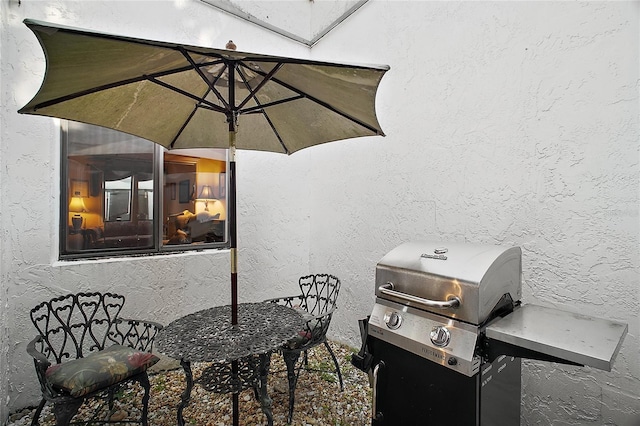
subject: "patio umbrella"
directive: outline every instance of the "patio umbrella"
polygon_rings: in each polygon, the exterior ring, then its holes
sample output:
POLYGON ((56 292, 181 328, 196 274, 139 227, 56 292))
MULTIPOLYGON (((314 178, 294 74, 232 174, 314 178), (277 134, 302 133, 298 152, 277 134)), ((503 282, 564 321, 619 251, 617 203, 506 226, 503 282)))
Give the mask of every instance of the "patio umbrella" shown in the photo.
MULTIPOLYGON (((169 149, 190 148, 228 148, 230 161, 229 180, 229 235, 231 250, 231 271, 232 305, 237 307, 237 258, 235 150, 240 149, 267 151, 290 154, 304 148, 336 140, 374 135, 384 135, 376 118, 375 97, 379 82, 389 67, 340 64, 199 47, 106 34, 27 19, 23 22, 35 33, 46 55, 46 70, 44 80, 37 95, 18 112, 67 119, 110 128, 151 140, 169 149)), ((233 308, 232 324, 237 324, 237 309, 233 308)), ((236 48, 230 42, 227 47, 236 48)))
MULTIPOLYGON (((46 70, 44 80, 37 94, 18 112, 61 118, 110 128, 150 140, 169 149, 190 148, 229 148, 229 234, 231 257, 232 324, 237 324, 237 295, 236 148, 290 154, 304 148, 336 140, 383 134, 375 114, 375 96, 381 79, 389 67, 341 64, 240 52, 230 42, 227 49, 216 49, 112 35, 26 19, 25 24, 35 33, 46 55, 46 70)), ((234 424, 237 424, 237 394, 234 403, 234 424)))

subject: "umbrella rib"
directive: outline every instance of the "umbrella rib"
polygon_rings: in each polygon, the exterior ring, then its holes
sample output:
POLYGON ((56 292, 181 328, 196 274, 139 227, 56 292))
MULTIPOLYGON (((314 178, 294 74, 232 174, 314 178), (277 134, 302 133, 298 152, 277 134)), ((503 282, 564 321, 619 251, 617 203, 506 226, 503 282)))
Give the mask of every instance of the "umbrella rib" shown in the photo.
POLYGON ((144 75, 114 82, 84 90, 42 102, 32 107, 33 111, 78 98, 84 96, 122 86, 135 83, 152 78, 161 77, 177 73, 192 70, 191 65, 155 73, 149 75, 144 75))
POLYGON ((256 106, 250 107, 240 111, 241 114, 245 114, 254 113, 257 111, 263 110, 267 108, 281 104, 286 103, 305 98, 302 94, 288 98, 279 100, 264 104, 259 104, 256 106))
MULTIPOLYGON (((271 120, 271 119, 264 109, 265 105, 260 105, 260 101, 255 94, 267 84, 284 64, 280 62, 266 75, 258 73, 264 77, 260 83, 252 90, 251 87, 241 68, 238 68, 238 73, 244 84, 251 92, 247 96, 238 106, 239 113, 246 112, 244 113, 260 112, 271 128, 271 130, 282 147, 283 151, 287 154, 291 154, 291 152, 280 136, 280 134, 271 120), (249 108, 243 111, 239 111, 252 97, 257 106, 249 108)), ((272 102, 266 105, 270 106, 279 104, 293 100, 291 99, 283 99, 283 100, 272 102)), ((251 68, 241 62, 242 67, 251 68)))
MULTIPOLYGON (((272 121, 268 115, 263 109, 260 113, 262 114, 279 142, 283 149, 285 154, 289 155, 291 153, 281 137, 278 131, 275 127, 272 121)), ((258 105, 258 108, 260 108, 260 105, 258 105)), ((258 102, 257 99, 256 102, 258 102)))
POLYGON ((226 110, 223 108, 210 102, 205 100, 204 97, 199 97, 188 92, 171 85, 162 81, 152 77, 148 77, 148 80, 152 82, 182 95, 188 97, 205 105, 215 111, 225 114, 226 110))
MULTIPOLYGON (((214 86, 206 77, 201 68, 202 65, 197 65, 186 49, 180 45, 179 50, 191 65, 201 78, 214 93, 217 97, 225 106, 228 111, 229 108, 229 104, 214 86)), ((219 61, 215 61, 216 64, 221 63, 227 63, 221 59, 219 61)))
MULTIPOLYGON (((273 75, 277 72, 282 68, 283 64, 284 63, 280 62, 265 76, 263 76, 263 80, 252 90, 250 86, 246 77, 243 72, 241 72, 239 68, 239 73, 245 84, 250 90, 250 92, 244 100, 238 105, 238 109, 241 109, 250 99, 255 98, 256 93, 267 83, 272 79, 273 75)), ((241 63, 242 66, 251 69, 243 63, 241 63)))
MULTIPOLYGON (((238 52, 219 49, 211 49, 205 54, 209 56, 219 55, 222 59, 222 54, 234 53, 241 54, 241 59, 236 59, 237 61, 248 62, 279 63, 284 63, 283 60, 288 64, 300 65, 323 66, 342 68, 351 68, 369 70, 387 71, 391 68, 387 65, 363 64, 352 63, 354 64, 312 60, 292 57, 286 57, 263 55, 247 52, 238 52)), ((185 46, 179 45, 194 53, 204 54, 202 51, 194 50, 192 46, 185 46)), ((172 45, 168 48, 174 48, 172 45)))
POLYGON ((184 122, 174 138, 172 140, 170 144, 169 145, 169 149, 173 149, 175 144, 177 140, 180 136, 195 114, 199 106, 195 106, 187 118, 184 122))
MULTIPOLYGON (((349 120, 369 130, 378 135, 384 135, 379 129, 367 123, 341 111, 329 104, 313 96, 308 94, 285 82, 276 78, 272 74, 270 80, 300 95, 301 97, 306 98, 324 107, 349 120)), ((251 70, 265 77, 269 75, 259 70, 251 70)), ((283 101, 286 102, 297 99, 291 98, 283 101)), ((254 110, 261 108, 255 107, 250 108, 254 110)), ((283 64, 281 61, 279 65, 283 64)), ((270 107, 273 104, 269 104, 270 107)))
POLYGON ((329 104, 313 96, 303 92, 295 87, 280 80, 276 78, 272 78, 272 82, 273 81, 294 92, 318 104, 355 123, 369 130, 378 135, 382 135, 381 131, 375 127, 368 124, 352 116, 341 111, 329 104))
POLYGON ((282 147, 284 151, 287 155, 291 154, 290 150, 288 148, 285 144, 279 133, 275 127, 273 123, 266 112, 262 111, 264 112, 262 112, 266 120, 282 147))
MULTIPOLYGON (((268 113, 264 110, 264 106, 260 104, 260 100, 258 98, 254 98, 257 105, 256 107, 249 108, 243 111, 238 111, 239 114, 249 112, 259 112, 263 115, 265 120, 267 120, 267 123, 280 143, 285 154, 291 154, 289 149, 280 136, 280 134, 269 117, 268 113)), ((239 72, 240 76, 244 82, 244 83, 249 88, 249 84, 243 73, 239 72)), ((244 105, 250 96, 242 103, 244 105)), ((274 73, 270 73, 272 77, 274 73)), ((276 102, 282 103, 282 101, 278 101, 276 102)), ((267 79, 266 77, 264 83, 267 79)))
MULTIPOLYGON (((255 96, 256 92, 266 84, 281 67, 284 64, 280 63, 266 75, 258 86, 254 89, 251 92, 238 107, 239 114, 240 113, 239 109, 253 97, 258 107, 251 107, 250 110, 260 110, 286 154, 290 154, 290 152, 270 118, 260 103, 259 99, 255 96)), ((247 88, 251 89, 247 79, 241 69, 237 70, 247 88)), ((245 66, 242 62, 241 66, 245 66)))

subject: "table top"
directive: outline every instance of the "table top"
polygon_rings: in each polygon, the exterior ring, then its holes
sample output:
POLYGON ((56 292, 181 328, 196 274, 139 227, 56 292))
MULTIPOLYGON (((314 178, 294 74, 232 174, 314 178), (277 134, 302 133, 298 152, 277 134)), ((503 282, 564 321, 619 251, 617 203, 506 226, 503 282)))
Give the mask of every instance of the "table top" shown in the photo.
POLYGON ((305 327, 302 315, 293 309, 272 303, 244 303, 238 305, 238 325, 231 326, 231 305, 214 307, 193 313, 172 322, 161 330, 156 337, 155 346, 159 352, 173 358, 193 362, 227 362, 251 355, 265 353, 278 348, 298 334, 305 327))

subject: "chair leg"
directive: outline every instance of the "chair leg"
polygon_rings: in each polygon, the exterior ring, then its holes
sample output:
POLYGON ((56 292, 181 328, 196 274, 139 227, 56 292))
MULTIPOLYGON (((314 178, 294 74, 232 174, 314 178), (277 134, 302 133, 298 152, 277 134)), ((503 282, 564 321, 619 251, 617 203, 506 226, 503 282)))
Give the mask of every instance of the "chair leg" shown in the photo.
POLYGON ((31 426, 39 426, 39 417, 47 401, 43 398, 39 404, 34 414, 32 419, 31 426))
POLYGON ((111 387, 108 391, 108 407, 111 414, 112 414, 114 405, 115 403, 115 388, 111 387))
POLYGON ((344 391, 343 381, 341 373, 337 359, 330 346, 326 340, 325 339, 324 344, 332 358, 335 366, 339 381, 340 387, 340 391, 344 391))
POLYGON ((137 380, 144 389, 144 393, 142 401, 143 404, 142 409, 141 424, 144 426, 148 426, 148 405, 150 397, 150 384, 147 372, 144 372, 138 376, 137 380))
POLYGON ((64 403, 54 403, 53 410, 56 421, 56 426, 68 426, 71 420, 75 415, 83 402, 82 398, 78 398, 70 402, 64 403))
MULTIPOLYGON (((271 358, 271 352, 260 355, 259 375, 260 377, 260 402, 261 408, 267 419, 267 426, 273 426, 273 422, 272 399, 269 397, 267 389, 268 376, 271 358)), ((257 390, 255 386, 253 390, 257 390)))
POLYGON ((304 362, 304 367, 308 369, 308 351, 306 350, 304 350, 303 358, 304 362))
POLYGON ((300 354, 299 352, 284 352, 283 356, 287 369, 287 373, 289 392, 289 410, 287 423, 291 424, 293 415, 295 399, 295 390, 297 382, 298 376, 295 370, 295 366, 299 358, 300 354))

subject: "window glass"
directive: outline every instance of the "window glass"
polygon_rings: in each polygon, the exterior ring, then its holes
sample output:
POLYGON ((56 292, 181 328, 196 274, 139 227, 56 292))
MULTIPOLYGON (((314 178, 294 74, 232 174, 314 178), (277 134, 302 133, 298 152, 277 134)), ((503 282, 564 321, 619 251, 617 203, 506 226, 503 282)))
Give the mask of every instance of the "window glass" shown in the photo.
POLYGON ((186 244, 197 245, 207 243, 218 243, 226 241, 226 150, 196 150, 192 149, 165 152, 163 176, 164 193, 163 210, 165 225, 163 229, 163 243, 167 245, 182 245, 186 244))
POLYGON ((104 221, 129 221, 131 212, 131 200, 132 180, 131 176, 123 179, 112 181, 106 181, 104 191, 105 201, 104 199, 105 209, 104 221))
POLYGON ((62 128, 62 181, 67 184, 62 185, 60 254, 61 258, 70 258, 94 256, 106 256, 131 252, 156 252, 227 246, 226 225, 226 150, 211 149, 167 151, 152 142, 119 132, 76 122, 64 122, 62 128))

